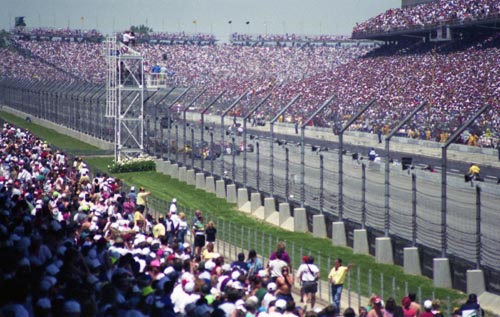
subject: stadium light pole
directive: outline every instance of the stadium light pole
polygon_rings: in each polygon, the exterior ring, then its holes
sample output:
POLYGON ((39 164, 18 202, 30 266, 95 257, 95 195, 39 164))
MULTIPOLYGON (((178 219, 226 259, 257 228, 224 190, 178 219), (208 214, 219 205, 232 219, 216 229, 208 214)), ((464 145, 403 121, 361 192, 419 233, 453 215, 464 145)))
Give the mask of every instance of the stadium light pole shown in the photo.
POLYGON ((276 114, 274 118, 271 119, 270 124, 270 134, 271 138, 270 147, 270 175, 271 199, 274 195, 274 124, 279 118, 282 115, 301 97, 301 94, 297 94, 289 103, 276 114))
POLYGON ((308 124, 326 107, 330 104, 335 97, 335 95, 333 95, 323 103, 309 118, 305 120, 301 126, 301 183, 301 192, 300 194, 301 206, 303 209, 305 202, 305 129, 308 124))
MULTIPOLYGON (((204 88, 198 95, 196 95, 194 99, 186 106, 184 108, 182 111, 183 113, 183 123, 184 121, 183 128, 183 139, 184 149, 186 148, 186 128, 187 124, 186 119, 186 113, 189 108, 208 90, 208 88, 204 88)), ((185 167, 186 163, 186 153, 184 150, 183 154, 183 164, 185 167)), ((193 157, 194 144, 191 144, 191 154, 193 157)))
POLYGON ((376 100, 372 99, 369 103, 362 107, 360 111, 352 116, 350 120, 341 128, 338 134, 339 143, 338 162, 339 166, 338 167, 339 172, 338 181, 338 213, 339 221, 343 221, 343 134, 368 108, 375 104, 376 100))
POLYGON ((441 240, 441 254, 443 258, 446 257, 447 251, 447 228, 446 230, 447 222, 447 158, 447 149, 462 132, 466 129, 483 113, 489 108, 488 103, 479 110, 466 122, 453 133, 448 139, 442 147, 441 170, 441 240))
POLYGON ((393 136, 419 111, 425 106, 427 105, 427 102, 423 102, 418 106, 407 116, 386 136, 385 141, 385 157, 386 155, 385 164, 385 195, 384 193, 385 201, 385 222, 384 229, 385 237, 389 237, 390 225, 390 164, 389 160, 390 150, 390 141, 393 136))
MULTIPOLYGON (((226 90, 224 90, 202 110, 201 115, 201 142, 203 145, 204 141, 204 137, 205 123, 204 118, 205 114, 221 97, 225 94, 226 90)), ((201 164, 201 170, 204 171, 204 161, 202 157, 201 164)), ((213 149, 213 144, 211 144, 210 147, 210 154, 212 155, 215 153, 212 153, 213 149)))
POLYGON ((224 142, 224 137, 225 133, 224 128, 224 121, 225 117, 241 100, 244 97, 250 92, 248 90, 243 93, 226 109, 224 111, 221 116, 221 145, 223 148, 221 155, 221 178, 225 177, 224 176, 224 157, 225 153, 224 142))
POLYGON ((247 121, 253 113, 254 113, 268 100, 271 95, 271 93, 270 93, 266 96, 252 109, 243 117, 243 142, 244 147, 243 152, 243 181, 244 187, 247 187, 247 150, 246 152, 247 146, 247 121))
MULTIPOLYGON (((168 157, 168 158, 170 162, 171 142, 171 127, 172 129, 171 122, 172 124, 171 110, 176 104, 176 103, 184 97, 188 92, 191 88, 192 87, 187 87, 181 94, 177 96, 173 102, 167 107, 167 112, 168 116, 167 121, 168 119, 168 147, 167 145, 168 157)), ((176 149, 176 153, 178 149, 177 139, 175 145, 176 149)))

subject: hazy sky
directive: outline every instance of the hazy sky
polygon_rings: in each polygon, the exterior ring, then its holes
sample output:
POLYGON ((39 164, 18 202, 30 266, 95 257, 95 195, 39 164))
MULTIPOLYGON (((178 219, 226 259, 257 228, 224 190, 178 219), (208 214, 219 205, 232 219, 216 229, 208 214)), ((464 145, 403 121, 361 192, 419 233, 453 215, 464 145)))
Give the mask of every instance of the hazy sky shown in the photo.
POLYGON ((0 0, 0 29, 8 29, 12 27, 16 16, 24 16, 28 27, 66 27, 84 29, 97 29, 106 34, 127 29, 131 25, 145 24, 157 31, 176 32, 183 31, 191 33, 195 32, 214 33, 218 38, 227 39, 230 32, 251 33, 343 34, 350 34, 356 22, 361 22, 384 11, 401 5, 401 0, 254 0, 248 1, 236 0, 80 0, 0 0))

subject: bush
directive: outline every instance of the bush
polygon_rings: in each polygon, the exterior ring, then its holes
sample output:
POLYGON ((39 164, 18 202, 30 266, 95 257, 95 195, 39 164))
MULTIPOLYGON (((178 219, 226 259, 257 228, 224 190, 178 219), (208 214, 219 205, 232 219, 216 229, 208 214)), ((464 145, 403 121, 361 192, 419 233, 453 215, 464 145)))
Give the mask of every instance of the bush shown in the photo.
POLYGON ((114 163, 108 167, 109 172, 114 173, 125 173, 129 172, 148 171, 156 171, 156 165, 153 159, 149 157, 139 157, 137 158, 133 158, 119 161, 114 163))

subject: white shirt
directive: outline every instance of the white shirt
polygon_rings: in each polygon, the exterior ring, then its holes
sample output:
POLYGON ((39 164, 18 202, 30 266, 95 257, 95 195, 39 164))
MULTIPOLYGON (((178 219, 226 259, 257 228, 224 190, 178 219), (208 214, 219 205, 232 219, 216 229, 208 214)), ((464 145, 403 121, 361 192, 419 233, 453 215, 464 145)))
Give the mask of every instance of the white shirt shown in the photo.
POLYGON ((282 271, 282 268, 288 265, 286 262, 280 259, 276 259, 269 261, 268 266, 270 269, 270 273, 271 277, 278 277, 282 276, 281 269, 282 271))
POLYGON ((315 281, 317 273, 319 272, 319 268, 314 264, 305 264, 305 263, 300 265, 297 271, 297 277, 299 277, 301 281, 315 281))
POLYGON ((264 295, 264 296, 262 300, 261 305, 263 307, 267 310, 269 306, 269 303, 275 300, 276 300, 276 296, 268 292, 264 295))

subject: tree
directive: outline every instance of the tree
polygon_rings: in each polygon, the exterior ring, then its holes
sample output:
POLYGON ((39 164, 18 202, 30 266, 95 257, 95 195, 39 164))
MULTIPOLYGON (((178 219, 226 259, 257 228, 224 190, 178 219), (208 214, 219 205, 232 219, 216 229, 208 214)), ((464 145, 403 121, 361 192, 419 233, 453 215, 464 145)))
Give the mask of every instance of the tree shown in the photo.
POLYGON ((139 34, 148 35, 148 34, 153 32, 153 29, 145 25, 141 25, 137 26, 132 26, 130 27, 130 31, 135 32, 133 33, 139 34))

